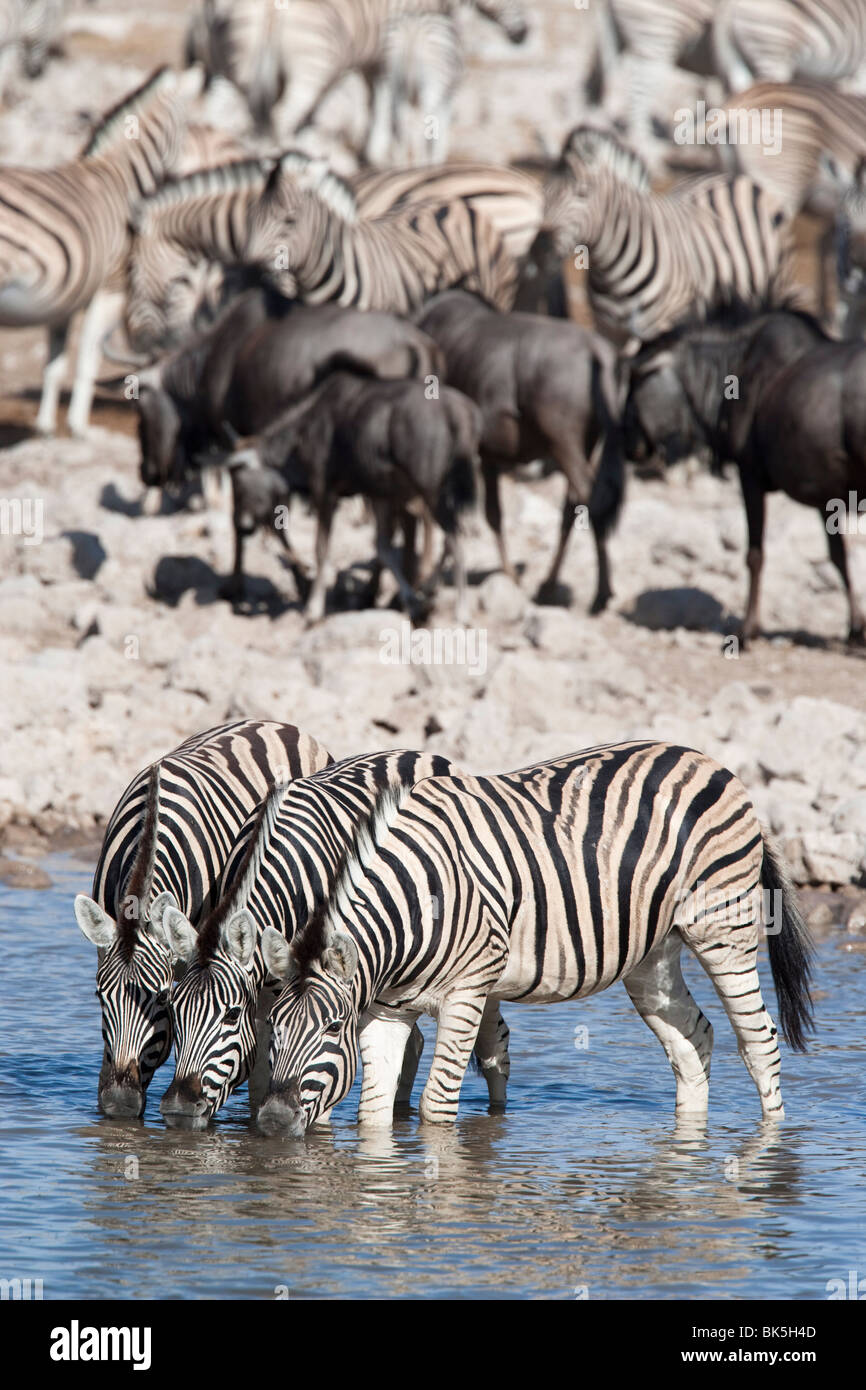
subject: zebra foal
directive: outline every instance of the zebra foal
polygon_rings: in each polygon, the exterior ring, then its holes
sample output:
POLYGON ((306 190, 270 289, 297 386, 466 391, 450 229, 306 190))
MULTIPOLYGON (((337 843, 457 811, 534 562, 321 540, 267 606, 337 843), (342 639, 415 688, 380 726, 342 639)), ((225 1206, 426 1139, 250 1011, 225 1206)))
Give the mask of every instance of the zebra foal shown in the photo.
POLYGON ((175 906, 196 923, 211 910, 222 870, 245 819, 275 782, 282 784, 326 767, 332 759, 321 745, 291 725, 268 721, 235 721, 194 736, 137 775, 121 797, 109 821, 94 876, 92 897, 79 893, 73 905, 78 926, 100 953, 96 980, 102 1015, 104 1054, 98 1087, 99 1108, 111 1117, 138 1116, 144 1111, 148 1084, 171 1050, 169 995, 173 977, 171 957, 156 930, 167 907, 175 906))
POLYGON ((434 776, 411 790, 384 794, 350 846, 330 897, 290 949, 282 936, 266 929, 261 946, 268 967, 287 986, 272 1012, 271 1084, 258 1124, 298 1134, 346 1095, 355 1075, 359 1017, 373 998, 391 1008, 393 1026, 408 1032, 423 1011, 439 1022, 434 1059, 420 1105, 422 1120, 440 1123, 455 1120, 462 1079, 484 1017, 501 1000, 548 1003, 589 996, 622 979, 633 1004, 664 1047, 676 1077, 677 1115, 706 1113, 713 1030, 684 983, 679 959, 683 943, 696 954, 722 1000, 767 1118, 783 1116, 777 1032, 764 1006, 756 964, 761 925, 760 889, 775 891, 778 934, 769 936, 769 955, 785 1037, 798 1048, 810 1023, 808 935, 779 862, 764 838, 745 790, 732 774, 698 751, 640 740, 605 746, 499 777, 434 776))

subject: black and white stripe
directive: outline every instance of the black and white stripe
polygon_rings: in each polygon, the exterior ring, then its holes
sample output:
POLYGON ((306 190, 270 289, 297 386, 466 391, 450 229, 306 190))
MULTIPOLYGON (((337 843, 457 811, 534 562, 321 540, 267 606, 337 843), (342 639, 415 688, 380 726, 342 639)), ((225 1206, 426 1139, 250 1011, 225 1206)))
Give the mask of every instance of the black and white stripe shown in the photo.
POLYGON ((172 980, 171 957, 154 928, 168 904, 180 908, 195 925, 213 908, 221 875, 238 831, 274 783, 283 784, 326 767, 331 760, 321 745, 292 726, 271 721, 236 721, 195 736, 138 774, 123 794, 107 826, 90 897, 80 893, 75 901, 76 919, 86 937, 101 950, 96 985, 101 1002, 105 1051, 99 1086, 100 1106, 109 1114, 141 1113, 153 1071, 167 1058, 172 1043, 167 994, 172 980))
POLYGON ((716 66, 729 91, 742 91, 758 80, 789 82, 803 77, 833 83, 856 75, 866 62, 866 5, 863 0, 723 0, 716 10, 712 29, 716 66))
POLYGON ((129 248, 129 211, 137 199, 152 193, 181 154, 185 121, 174 74, 163 68, 105 116, 78 159, 50 170, 0 166, 0 326, 13 327, 46 324, 49 330, 49 353, 37 426, 43 433, 54 430, 70 320, 80 310, 85 309, 69 423, 74 433, 86 428, 102 333, 108 325, 105 290, 114 290, 129 248))
POLYGON ((203 61, 211 74, 226 77, 241 91, 259 128, 269 128, 273 122, 282 136, 293 135, 313 122, 324 99, 351 73, 360 73, 367 85, 371 101, 366 144, 368 157, 390 155, 389 129, 393 119, 392 96, 402 88, 417 85, 420 68, 439 68, 438 83, 455 66, 454 47, 463 47, 455 17, 463 3, 498 25, 512 42, 522 42, 528 32, 525 12, 520 0, 290 0, 278 6, 267 0, 209 0, 191 23, 187 47, 189 59, 203 61), (415 24, 418 16, 436 15, 445 23, 432 27, 415 24), (445 32, 449 55, 443 58, 442 49, 445 32), (409 26, 405 34, 398 32, 405 21, 409 26))
POLYGON ((785 302, 790 296, 790 249, 786 215, 774 199, 746 177, 713 177, 686 181, 670 194, 653 194, 640 159, 605 133, 578 127, 566 143, 563 158, 546 190, 545 220, 562 255, 573 254, 581 247, 587 259, 590 302, 599 328, 620 342, 655 338, 686 317, 695 318, 726 302, 761 305, 785 302))
POLYGON ((409 314, 437 291, 456 286, 473 290, 500 309, 509 310, 516 294, 518 269, 495 227, 460 198, 445 203, 432 201, 401 205, 380 217, 364 216, 351 186, 317 163, 295 152, 282 155, 252 216, 247 256, 287 295, 314 304, 333 302, 346 306, 409 314))
POLYGON ((0 99, 3 94, 7 77, 19 64, 28 78, 35 78, 43 72, 52 46, 58 37, 63 23, 66 0, 3 0, 0 4, 0 99))
POLYGON ((506 775, 435 777, 402 794, 385 793, 372 820, 357 836, 327 906, 312 919, 291 952, 277 933, 265 932, 262 949, 269 967, 289 984, 272 1012, 272 1093, 259 1115, 262 1125, 301 1130, 345 1096, 354 1076, 357 1020, 373 998, 392 1009, 407 1030, 422 1011, 435 1014, 439 1023, 435 1054, 421 1103, 421 1118, 438 1123, 455 1119, 464 1070, 492 1005, 500 1001, 550 1003, 587 997, 621 979, 638 1011, 666 1049, 677 1080, 677 1114, 706 1113, 712 1031, 683 981, 679 959, 683 942, 698 956, 722 1000, 767 1117, 783 1115, 776 1031, 764 1007, 756 964, 762 921, 761 888, 777 891, 777 933, 768 939, 784 1034, 797 1047, 809 1022, 808 937, 783 874, 764 838, 745 790, 734 775, 697 751, 641 741, 601 747, 506 775))
MULTIPOLYGON (((262 1080, 267 1076, 267 1045, 257 1045, 256 1018, 264 1019, 274 994, 266 989, 266 970, 261 950, 261 933, 266 927, 290 942, 306 927, 309 917, 329 896, 340 864, 359 826, 387 788, 410 788, 425 777, 447 775, 450 764, 438 755, 400 750, 342 760, 317 775, 275 790, 241 831, 223 874, 221 899, 197 936, 181 912, 166 911, 161 920, 174 955, 188 966, 173 999, 177 1052, 176 1076, 161 1105, 168 1121, 204 1126, 253 1071, 258 1049, 262 1080)), ((386 1010, 381 1012, 372 1004, 360 1026, 364 1081, 361 1109, 363 1119, 377 1118, 383 1097, 382 1066, 387 1073, 395 1045, 386 1010)), ((479 1053, 494 1103, 503 1101, 507 1069, 507 1030, 497 1014, 492 1026, 498 1030, 497 1066, 479 1053)), ((408 1096, 420 1052, 420 1033, 398 1027, 399 1072, 406 1065, 404 1081, 408 1096)), ((263 1094, 251 1080, 253 1103, 263 1094)), ((390 1117, 395 1094, 386 1087, 390 1117)))

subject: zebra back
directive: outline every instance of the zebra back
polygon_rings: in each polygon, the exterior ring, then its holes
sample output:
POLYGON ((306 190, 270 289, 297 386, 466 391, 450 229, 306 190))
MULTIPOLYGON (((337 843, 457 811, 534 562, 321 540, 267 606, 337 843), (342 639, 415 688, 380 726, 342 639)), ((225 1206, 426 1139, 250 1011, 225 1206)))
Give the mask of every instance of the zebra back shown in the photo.
POLYGON ((108 823, 94 877, 92 897, 117 921, 119 930, 135 933, 138 912, 124 910, 125 899, 132 893, 146 918, 148 905, 160 891, 171 891, 182 911, 194 924, 212 908, 222 871, 238 831, 274 783, 282 784, 325 768, 332 760, 323 746, 293 726, 270 721, 237 721, 197 734, 138 774, 123 793, 108 823))

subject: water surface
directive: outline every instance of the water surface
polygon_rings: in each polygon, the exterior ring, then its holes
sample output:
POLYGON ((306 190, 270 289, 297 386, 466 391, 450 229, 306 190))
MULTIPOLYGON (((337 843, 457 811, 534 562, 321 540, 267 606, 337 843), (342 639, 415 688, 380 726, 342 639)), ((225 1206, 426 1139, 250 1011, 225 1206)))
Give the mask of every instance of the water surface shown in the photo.
MULTIPOLYGON (((702 1131, 675 1126, 673 1078, 663 1054, 619 986, 580 1005, 505 1007, 511 1033, 512 1073, 508 1113, 490 1116, 481 1077, 467 1076, 456 1129, 430 1131, 412 1114, 387 1134, 366 1135, 354 1124, 358 1090, 338 1108, 331 1131, 314 1131, 303 1143, 264 1138, 249 1128, 246 1092, 236 1094, 207 1133, 167 1131, 157 1105, 171 1077, 171 1063, 156 1074, 144 1123, 112 1123, 97 1114, 96 1083, 102 1050, 94 986, 95 952, 73 923, 71 896, 89 890, 92 866, 59 856, 45 863, 56 886, 39 894, 0 887, 0 1164, 0 1278, 42 1278, 45 1298, 357 1297, 822 1299, 830 1279, 866 1278, 866 954, 841 950, 842 932, 818 948, 817 1045, 805 1058, 783 1050, 784 1125, 767 1128, 719 1002, 699 967, 689 960, 686 977, 716 1030, 709 1125, 702 1131)), ((761 969, 771 1013, 775 1003, 765 957, 761 969)))

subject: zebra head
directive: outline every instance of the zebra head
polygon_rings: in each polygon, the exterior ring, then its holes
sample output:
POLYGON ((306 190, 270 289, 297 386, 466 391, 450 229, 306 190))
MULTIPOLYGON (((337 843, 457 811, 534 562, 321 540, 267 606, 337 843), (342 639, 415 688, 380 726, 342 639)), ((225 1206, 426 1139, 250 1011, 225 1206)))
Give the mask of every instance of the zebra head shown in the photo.
POLYGON ((272 1029, 269 1090, 257 1118, 258 1127, 267 1134, 287 1133, 296 1138, 349 1092, 356 1075, 358 1051, 358 1012, 351 985, 358 965, 358 950, 353 938, 323 924, 319 915, 303 934, 293 950, 273 928, 266 928, 262 937, 262 952, 270 974, 287 984, 270 1014, 272 1029))
POLYGON ((519 45, 525 41, 529 32, 529 25, 524 8, 520 0, 473 0, 474 7, 478 13, 497 25, 505 34, 511 43, 519 45))
POLYGON ((215 934, 206 922, 200 937, 182 912, 170 909, 164 913, 162 924, 173 957, 187 964, 186 973, 174 993, 172 1007, 176 1054, 176 1074, 159 1107, 169 1126, 204 1129, 234 1089, 248 1078, 256 1057, 256 1009, 259 981, 256 966, 256 929, 250 913, 243 908, 227 919, 215 934))
POLYGON ((75 899, 74 909, 78 926, 100 952, 95 986, 101 1009, 104 1056, 98 1084, 98 1103, 102 1112, 112 1118, 138 1117, 144 1112, 147 1088, 157 1068, 166 1060, 171 1050, 172 1034, 169 1001, 172 978, 171 957, 158 930, 164 911, 176 905, 172 894, 165 892, 158 895, 151 904, 147 921, 142 927, 136 918, 117 922, 93 899, 81 893, 75 899))

